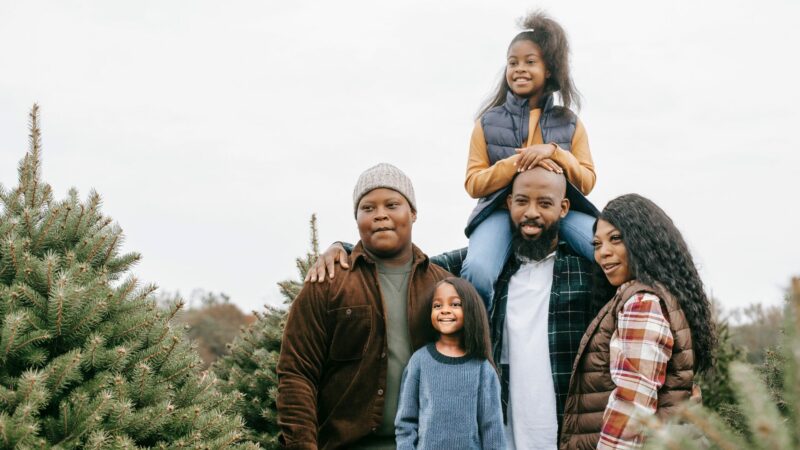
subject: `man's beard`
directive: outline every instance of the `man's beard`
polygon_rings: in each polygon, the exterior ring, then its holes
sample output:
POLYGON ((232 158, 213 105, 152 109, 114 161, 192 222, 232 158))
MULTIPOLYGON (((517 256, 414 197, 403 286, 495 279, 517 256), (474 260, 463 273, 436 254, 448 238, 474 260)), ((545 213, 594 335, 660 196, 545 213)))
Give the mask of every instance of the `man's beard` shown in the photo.
POLYGON ((526 220, 517 225, 511 223, 513 232, 512 239, 512 250, 519 261, 523 263, 542 260, 553 251, 553 243, 559 233, 560 223, 560 219, 553 223, 548 227, 544 227, 544 224, 535 220, 526 220), (532 225, 540 227, 542 229, 539 235, 536 239, 526 239, 521 232, 521 227, 525 225, 532 225))

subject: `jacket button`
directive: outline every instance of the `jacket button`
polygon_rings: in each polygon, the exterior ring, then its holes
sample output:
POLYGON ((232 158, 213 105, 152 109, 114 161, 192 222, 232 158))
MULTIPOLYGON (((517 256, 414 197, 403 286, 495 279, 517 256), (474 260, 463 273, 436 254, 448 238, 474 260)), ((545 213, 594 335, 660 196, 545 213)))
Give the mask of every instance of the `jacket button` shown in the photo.
POLYGON ((382 396, 384 392, 383 389, 379 389, 378 391, 378 395, 381 396, 382 396))
POLYGON ((386 353, 384 352, 382 352, 381 357, 382 359, 386 357, 386 353))
POLYGON ((351 315, 352 311, 349 307, 346 311, 346 315, 348 316, 351 315))
POLYGON ((372 427, 371 430, 372 432, 376 432, 377 430, 377 428, 376 427, 372 427))

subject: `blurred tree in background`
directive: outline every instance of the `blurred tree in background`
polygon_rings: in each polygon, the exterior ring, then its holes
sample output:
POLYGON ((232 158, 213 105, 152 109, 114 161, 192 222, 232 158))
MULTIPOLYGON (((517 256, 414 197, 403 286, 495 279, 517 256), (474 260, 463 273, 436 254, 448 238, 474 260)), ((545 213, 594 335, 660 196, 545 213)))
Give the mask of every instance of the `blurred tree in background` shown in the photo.
POLYGON ((647 449, 701 449, 705 448, 734 449, 760 449, 783 450, 800 448, 800 278, 793 278, 783 314, 783 333, 773 332, 781 336, 780 345, 765 352, 764 362, 758 367, 739 361, 731 362, 728 369, 731 382, 730 386, 735 398, 735 404, 728 408, 715 411, 707 407, 687 404, 682 407, 670 423, 663 424, 654 418, 649 418, 646 422, 651 434, 647 442, 647 449))
POLYGON ((203 367, 207 368, 221 357, 229 353, 229 344, 239 335, 243 328, 255 322, 255 316, 245 314, 235 305, 230 302, 230 297, 223 293, 217 294, 198 290, 194 292, 191 297, 199 298, 199 302, 189 301, 190 305, 199 303, 199 307, 191 308, 178 315, 177 322, 186 324, 187 330, 187 335, 193 342, 204 363, 203 367))
MULTIPOLYGON (((220 379, 227 383, 221 388, 227 393, 243 393, 244 399, 240 413, 244 417, 248 431, 247 439, 260 443, 266 449, 280 449, 278 438, 279 432, 276 413, 277 380, 276 367, 280 350, 280 345, 287 311, 267 306, 265 313, 256 313, 257 320, 230 344, 230 353, 217 362, 214 367, 220 379)), ((286 304, 290 306, 302 287, 305 274, 319 255, 318 236, 316 216, 312 214, 310 222, 311 248, 303 257, 295 259, 299 277, 294 280, 286 280, 278 283, 286 304)))

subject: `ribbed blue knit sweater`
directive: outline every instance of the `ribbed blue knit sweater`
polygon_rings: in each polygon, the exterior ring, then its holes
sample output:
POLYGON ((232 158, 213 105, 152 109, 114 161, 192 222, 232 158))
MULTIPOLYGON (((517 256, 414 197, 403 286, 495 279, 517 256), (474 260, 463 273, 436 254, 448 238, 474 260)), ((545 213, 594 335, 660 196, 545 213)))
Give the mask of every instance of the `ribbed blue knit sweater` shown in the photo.
POLYGON ((500 398, 500 387, 496 371, 488 361, 469 357, 448 357, 438 352, 433 342, 414 352, 403 374, 397 415, 395 419, 397 450, 421 449, 426 450, 506 449, 500 398))

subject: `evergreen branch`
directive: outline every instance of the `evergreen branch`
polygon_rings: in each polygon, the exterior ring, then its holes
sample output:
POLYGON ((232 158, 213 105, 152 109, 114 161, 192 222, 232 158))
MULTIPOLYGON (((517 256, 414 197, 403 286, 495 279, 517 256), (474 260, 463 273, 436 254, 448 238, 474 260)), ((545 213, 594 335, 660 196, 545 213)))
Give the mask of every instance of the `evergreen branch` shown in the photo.
POLYGON ((104 235, 103 235, 95 244, 89 254, 86 258, 86 261, 91 264, 91 262, 95 255, 99 249, 105 242, 108 236, 104 235))
POLYGON ((732 431, 726 427, 724 435, 717 427, 701 414, 697 414, 688 407, 685 407, 679 411, 679 415, 683 417, 688 421, 698 427, 707 438, 723 450, 739 450, 739 446, 729 440, 729 436, 736 435, 732 431))
POLYGON ((0 412, 0 437, 2 437, 4 445, 3 448, 10 448, 10 439, 8 435, 7 429, 5 425, 6 420, 5 419, 9 417, 4 412, 0 412))
POLYGON ((29 399, 35 387, 36 377, 36 373, 30 373, 31 377, 26 377, 24 381, 28 382, 26 385, 27 389, 22 392, 22 399, 26 401, 29 399))
POLYGON ((38 248, 41 242, 44 237, 48 233, 51 226, 54 221, 54 219, 58 213, 58 208, 57 208, 49 212, 48 217, 45 223, 39 233, 33 245, 34 248, 38 248))
POLYGON ((115 349, 116 359, 113 361, 112 366, 117 366, 123 359, 127 357, 128 353, 128 352, 127 348, 123 346, 120 346, 115 349))
POLYGON ((13 350, 15 351, 20 349, 30 344, 41 341, 45 341, 50 339, 50 335, 46 332, 39 335, 33 334, 33 336, 15 346, 13 350))
POLYGON ((19 297, 23 297, 29 300, 32 305, 41 310, 45 309, 44 305, 35 298, 37 294, 30 286, 26 285, 19 285, 18 288, 18 293, 17 293, 19 297))
POLYGON ((96 366, 95 365, 96 359, 96 353, 99 346, 103 344, 103 339, 99 335, 95 335, 88 341, 91 346, 89 353, 89 360, 92 367, 96 366))
POLYGON ((116 304, 120 303, 130 295, 136 286, 138 280, 134 277, 132 277, 123 285, 124 287, 120 292, 119 290, 118 300, 116 304))
POLYGON ((39 179, 39 171, 41 140, 41 132, 39 126, 39 106, 35 102, 29 115, 29 127, 30 133, 29 137, 30 145, 28 164, 29 177, 27 181, 31 184, 31 193, 28 205, 32 208, 36 206, 35 200, 36 196, 36 189, 39 179))
POLYGON ((132 333, 138 329, 144 327, 151 325, 153 321, 150 319, 148 319, 135 325, 122 332, 122 333, 117 336, 118 339, 122 339, 129 334, 132 333))
POLYGON ((115 233, 112 241, 109 245, 107 250, 101 263, 102 267, 106 265, 109 259, 117 244, 119 237, 119 233, 115 233))
POLYGON ((171 322, 179 311, 185 306, 185 303, 183 299, 180 299, 175 303, 173 308, 171 308, 170 313, 166 320, 168 321, 166 322, 171 322))
POLYGON ((16 252, 16 248, 15 244, 13 240, 9 239, 9 253, 11 257, 11 262, 13 267, 15 271, 16 272, 18 268, 18 264, 16 252))
POLYGON ((137 366, 140 370, 139 389, 139 393, 143 393, 146 380, 148 374, 151 370, 149 366, 143 362, 140 362, 137 366))
MULTIPOLYGON (((71 359, 67 363, 64 367, 60 374, 53 385, 53 390, 58 390, 58 388, 61 384, 67 377, 71 370, 75 368, 80 363, 81 357, 80 351, 75 351, 75 353, 71 359)), ((57 369, 57 366, 54 366, 52 370, 54 373, 57 369)))
POLYGON ((33 219, 30 214, 31 214, 31 210, 29 208, 25 208, 23 211, 23 221, 24 221, 27 228, 28 236, 32 237, 34 233, 33 226, 33 219))
POLYGON ((731 364, 731 377, 738 387, 737 392, 740 404, 747 405, 748 411, 747 418, 750 429, 759 444, 763 444, 763 448, 777 449, 788 448, 789 437, 782 418, 776 406, 772 403, 771 398, 765 386, 750 367, 743 363, 735 362, 731 364))
MULTIPOLYGON (((101 202, 100 196, 96 191, 92 190, 89 195, 89 201, 90 205, 88 214, 87 215, 87 225, 89 225, 89 218, 94 217, 97 213, 97 209, 101 202)), ((105 222, 98 230, 99 231, 110 223, 112 220, 107 218, 105 222)))
POLYGON ((140 364, 146 363, 146 362, 163 353, 166 352, 169 347, 165 346, 161 346, 160 349, 152 353, 140 361, 140 364))
MULTIPOLYGON (((67 434, 68 426, 69 411, 68 406, 69 406, 65 401, 62 405, 62 406, 63 427, 65 434, 67 434)), ((60 441, 63 442, 66 437, 60 441)), ((78 404, 81 405, 81 403, 78 404)))
POLYGON ((223 449, 229 447, 238 441, 243 437, 241 433, 237 432, 232 432, 227 440, 221 443, 221 445, 219 448, 223 449))
MULTIPOLYGON (((101 401, 97 406, 92 412, 87 415, 87 418, 97 420, 96 418, 99 418, 98 412, 102 411, 113 396, 109 392, 105 391, 100 395, 101 401)), ((64 438, 55 445, 58 446, 68 441, 78 439, 91 429, 88 427, 83 427, 81 431, 76 435, 71 434, 73 433, 66 434, 67 427, 66 426, 66 417, 65 419, 65 434, 64 438)), ((78 404, 82 406, 82 401, 78 404)))
MULTIPOLYGON (((164 360, 167 360, 172 353, 175 348, 180 341, 180 340, 177 336, 173 336, 172 343, 166 353, 165 356, 164 360)), ((162 362, 162 366, 163 368, 163 364, 162 362)))
POLYGON ((154 284, 150 284, 141 290, 141 292, 136 295, 131 301, 135 302, 145 300, 159 288, 154 284))
POLYGON ((67 223, 69 218, 69 216, 72 210, 72 206, 68 204, 65 207, 64 215, 64 219, 61 225, 60 230, 62 232, 66 230, 67 223))
POLYGON ((15 315, 8 319, 7 323, 11 323, 11 330, 6 347, 4 351, 4 356, 3 360, 7 359, 9 355, 21 322, 25 315, 24 313, 20 313, 19 315, 15 315))
POLYGON ((107 304, 101 300, 94 303, 93 307, 89 313, 84 315, 83 319, 77 324, 72 328, 76 330, 81 330, 83 326, 89 319, 94 318, 96 312, 107 304))
POLYGON ((189 371, 193 370, 197 365, 194 361, 187 366, 182 369, 181 369, 172 375, 164 379, 162 382, 165 383, 171 382, 173 380, 189 371))
MULTIPOLYGON (((52 290, 53 272, 54 258, 47 258, 47 294, 49 295, 52 290)), ((48 309, 44 308, 45 315, 48 309)))
POLYGON ((319 257, 319 244, 317 222, 317 218, 314 212, 311 217, 310 222, 311 244, 312 254, 315 259, 319 257))
POLYGON ((75 225, 75 229, 78 230, 80 229, 81 223, 83 219, 85 211, 85 207, 82 203, 80 206, 79 204, 80 209, 80 213, 79 214, 75 225))
POLYGON ((63 314, 63 308, 64 294, 63 289, 58 289, 56 293, 57 309, 57 317, 56 326, 57 336, 61 336, 61 330, 63 314))

